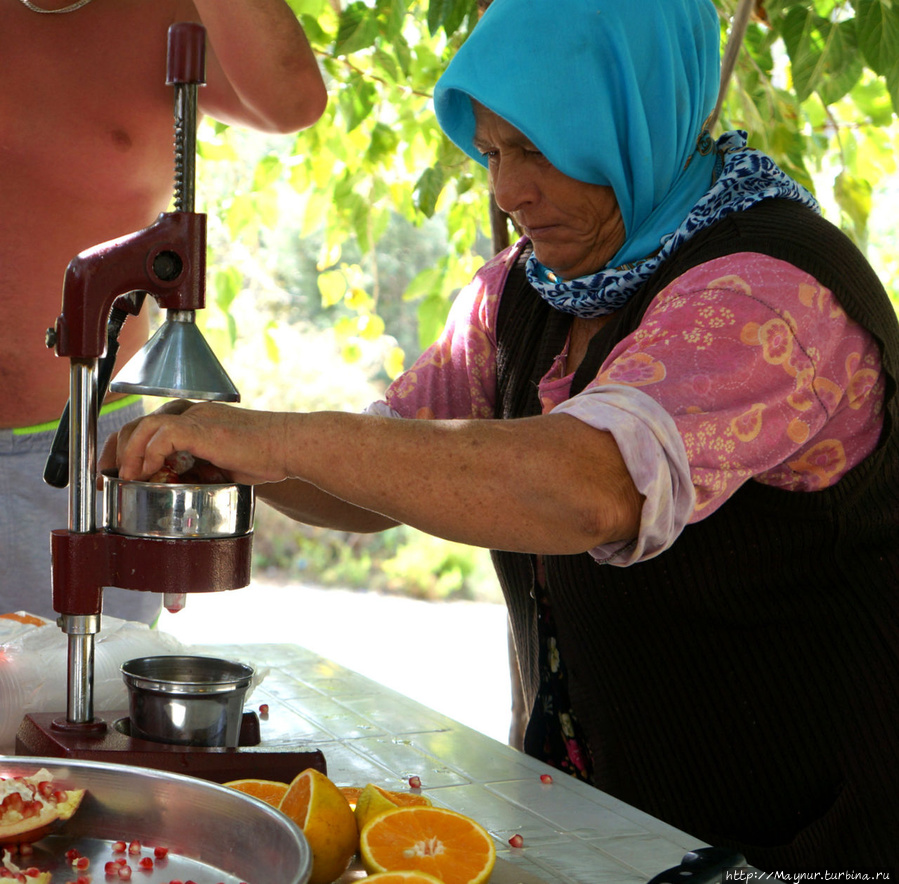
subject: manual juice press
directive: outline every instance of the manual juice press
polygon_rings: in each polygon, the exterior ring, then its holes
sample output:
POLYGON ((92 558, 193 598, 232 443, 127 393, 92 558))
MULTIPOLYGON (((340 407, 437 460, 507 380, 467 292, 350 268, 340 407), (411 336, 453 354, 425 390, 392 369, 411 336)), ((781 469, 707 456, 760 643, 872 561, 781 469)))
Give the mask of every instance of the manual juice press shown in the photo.
POLYGON ((48 484, 69 488, 69 527, 51 534, 53 605, 67 639, 67 713, 26 715, 16 736, 16 754, 101 760, 181 772, 220 782, 251 776, 288 781, 305 767, 326 768, 321 751, 300 751, 280 743, 274 750, 263 745, 256 713, 243 713, 237 747, 181 745, 136 736, 126 714, 93 715, 94 640, 101 627, 103 586, 164 593, 167 606, 177 607, 183 593, 220 591, 244 587, 250 583, 253 497, 251 487, 232 485, 166 485, 121 482, 115 477, 103 476, 106 524, 97 518, 97 412, 106 390, 158 396, 237 401, 240 396, 195 324, 195 311, 205 306, 206 216, 194 212, 194 193, 198 86, 205 81, 205 29, 197 23, 174 23, 168 33, 167 83, 175 89, 175 211, 161 214, 152 226, 80 253, 69 264, 64 278, 62 312, 46 339, 58 356, 70 359, 70 398, 44 475, 48 484), (118 336, 128 315, 138 315, 147 293, 166 311, 166 321, 111 384, 118 336))

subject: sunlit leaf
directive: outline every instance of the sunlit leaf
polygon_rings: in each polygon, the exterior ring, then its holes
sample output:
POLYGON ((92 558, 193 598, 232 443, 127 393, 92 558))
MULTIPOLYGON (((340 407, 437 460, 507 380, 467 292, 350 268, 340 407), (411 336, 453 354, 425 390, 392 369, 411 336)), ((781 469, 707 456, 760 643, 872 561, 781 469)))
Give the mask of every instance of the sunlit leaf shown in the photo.
POLYGON ((391 347, 384 358, 383 367, 389 378, 394 379, 402 373, 405 367, 405 358, 404 351, 399 347, 391 347))
POLYGON ((345 304, 351 309, 357 311, 370 310, 373 305, 373 300, 369 294, 362 288, 355 286, 349 289, 344 297, 345 304))
POLYGON ((840 208, 851 224, 850 231, 857 240, 864 239, 868 219, 872 206, 872 189, 869 182, 855 178, 847 173, 841 173, 835 181, 834 194, 840 208))
POLYGON ((385 330, 385 324, 383 319, 379 315, 368 313, 359 317, 357 327, 359 337, 365 340, 371 341, 375 341, 381 338, 385 330))
POLYGON ((341 271, 326 271, 317 275, 317 283, 321 298, 322 306, 326 308, 336 305, 342 301, 347 289, 347 284, 346 279, 341 271))

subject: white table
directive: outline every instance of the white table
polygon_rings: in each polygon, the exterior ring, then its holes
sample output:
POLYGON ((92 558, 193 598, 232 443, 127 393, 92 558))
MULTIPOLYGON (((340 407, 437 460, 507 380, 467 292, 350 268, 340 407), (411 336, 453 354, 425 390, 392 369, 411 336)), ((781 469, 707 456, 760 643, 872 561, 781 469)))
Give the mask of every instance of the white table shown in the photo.
POLYGON ((695 838, 515 750, 333 662, 295 645, 205 645, 192 648, 194 652, 242 660, 258 667, 266 675, 247 702, 249 711, 268 703, 270 713, 260 722, 263 745, 319 748, 325 756, 329 777, 340 786, 362 786, 371 781, 389 788, 406 789, 409 776, 419 776, 423 790, 435 803, 468 815, 489 830, 497 842, 498 858, 515 866, 515 880, 540 880, 556 884, 643 884, 659 872, 679 864, 685 852, 705 845, 695 838), (521 849, 510 848, 508 838, 520 833, 525 843, 521 849), (552 785, 540 782, 542 773, 552 773, 552 785))

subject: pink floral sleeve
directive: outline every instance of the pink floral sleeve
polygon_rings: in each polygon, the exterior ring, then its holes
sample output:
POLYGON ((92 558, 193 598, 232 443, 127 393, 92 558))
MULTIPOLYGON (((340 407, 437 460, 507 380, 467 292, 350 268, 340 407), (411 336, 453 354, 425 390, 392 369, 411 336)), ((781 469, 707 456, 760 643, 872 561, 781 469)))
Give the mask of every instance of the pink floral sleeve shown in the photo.
POLYGON ((790 490, 814 491, 832 484, 875 448, 882 424, 883 381, 875 339, 849 319, 829 290, 789 263, 759 254, 738 254, 711 261, 684 274, 655 299, 638 329, 615 348, 594 383, 634 385, 653 398, 674 418, 685 447, 697 496, 693 522, 711 513, 748 478, 790 490))
POLYGON ((496 314, 500 295, 510 267, 517 258, 521 243, 488 261, 455 299, 446 324, 439 339, 420 356, 410 369, 403 373, 389 388, 386 396, 387 404, 401 417, 415 417, 418 409, 426 407, 432 410, 436 419, 490 418, 494 416, 495 390, 496 314))

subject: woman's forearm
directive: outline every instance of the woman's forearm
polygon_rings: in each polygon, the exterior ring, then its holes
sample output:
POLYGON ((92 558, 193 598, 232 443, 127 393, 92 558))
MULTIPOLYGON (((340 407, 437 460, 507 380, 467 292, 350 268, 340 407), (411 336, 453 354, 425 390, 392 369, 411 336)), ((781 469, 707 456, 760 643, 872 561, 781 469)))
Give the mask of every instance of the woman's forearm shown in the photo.
MULTIPOLYGON (((380 514, 388 525, 399 521, 440 537, 476 545, 527 552, 567 554, 583 551, 604 543, 636 537, 642 500, 630 480, 612 436, 565 415, 510 421, 425 421, 378 418, 367 415, 321 412, 286 416, 289 451, 285 452, 285 471, 326 492, 329 498, 350 503, 364 513, 380 514)), ((377 517, 358 515, 360 523, 378 524, 377 517)))
POLYGON ((534 553, 569 554, 638 536, 642 499, 628 473, 613 437, 568 415, 550 415, 514 420, 411 420, 334 412, 299 414, 260 412, 214 403, 179 404, 180 414, 162 410, 129 426, 108 444, 102 460, 127 480, 150 476, 172 452, 187 451, 228 471, 234 481, 259 486, 260 496, 296 519, 346 530, 372 531, 400 522, 440 537, 479 546, 534 553))
POLYGON ((309 525, 354 533, 372 533, 396 526, 397 522, 377 513, 362 508, 340 499, 307 482, 296 479, 287 479, 281 482, 256 485, 256 496, 274 509, 295 520, 309 525))

